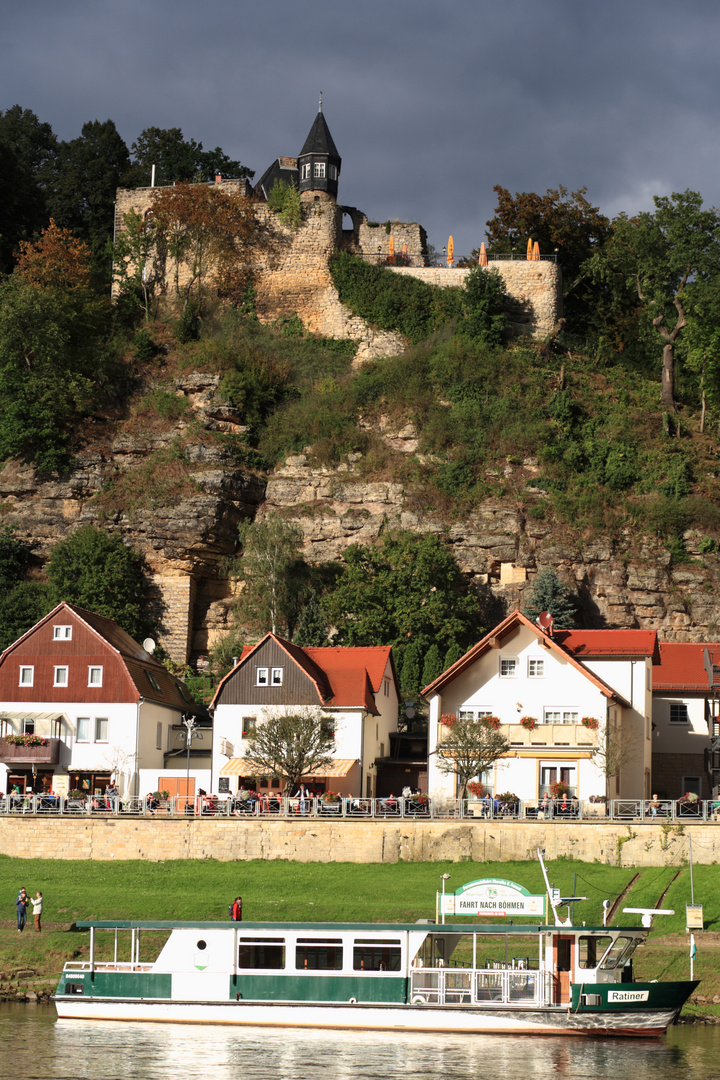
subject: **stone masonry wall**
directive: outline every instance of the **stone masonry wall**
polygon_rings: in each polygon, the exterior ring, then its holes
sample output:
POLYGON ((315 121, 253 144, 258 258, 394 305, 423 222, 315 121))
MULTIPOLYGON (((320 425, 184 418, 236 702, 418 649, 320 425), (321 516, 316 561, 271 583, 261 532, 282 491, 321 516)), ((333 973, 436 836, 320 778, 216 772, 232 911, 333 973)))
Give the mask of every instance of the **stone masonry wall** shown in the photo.
MULTIPOLYGON (((514 333, 542 337, 551 332, 562 315, 562 276, 559 264, 550 260, 533 261, 508 259, 491 261, 487 271, 497 271, 504 280, 509 298, 508 315, 514 333)), ((462 286, 469 269, 396 267, 393 272, 415 277, 429 284, 442 287, 462 286)))
POLYGON ((592 823, 558 824, 543 822, 461 822, 439 821, 390 823, 351 821, 330 823, 311 819, 300 822, 214 818, 210 820, 156 819, 17 818, 4 815, 0 817, 0 854, 23 859, 143 860, 200 859, 239 861, 258 859, 356 863, 525 861, 535 858, 536 848, 544 848, 547 861, 569 857, 583 861, 629 866, 681 866, 687 863, 690 838, 694 863, 707 865, 720 860, 720 827, 714 824, 684 825, 682 831, 649 824, 592 823))

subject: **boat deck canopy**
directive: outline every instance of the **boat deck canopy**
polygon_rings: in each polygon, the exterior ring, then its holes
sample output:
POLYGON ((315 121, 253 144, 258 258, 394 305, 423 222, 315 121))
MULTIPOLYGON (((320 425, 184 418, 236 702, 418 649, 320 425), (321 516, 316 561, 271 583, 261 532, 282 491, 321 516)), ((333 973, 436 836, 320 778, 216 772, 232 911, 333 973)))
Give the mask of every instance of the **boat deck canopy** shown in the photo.
POLYGON ((89 921, 79 920, 75 923, 75 929, 137 929, 157 930, 190 929, 241 929, 245 931, 289 931, 311 929, 315 932, 326 931, 341 931, 371 933, 411 931, 450 935, 462 935, 473 934, 487 936, 512 936, 535 935, 539 932, 573 934, 639 932, 646 929, 640 926, 575 926, 569 927, 546 924, 505 923, 492 925, 472 923, 467 924, 422 922, 404 924, 394 923, 279 922, 269 921, 256 922, 246 921, 240 923, 227 920, 186 921, 168 920, 118 920, 89 921))

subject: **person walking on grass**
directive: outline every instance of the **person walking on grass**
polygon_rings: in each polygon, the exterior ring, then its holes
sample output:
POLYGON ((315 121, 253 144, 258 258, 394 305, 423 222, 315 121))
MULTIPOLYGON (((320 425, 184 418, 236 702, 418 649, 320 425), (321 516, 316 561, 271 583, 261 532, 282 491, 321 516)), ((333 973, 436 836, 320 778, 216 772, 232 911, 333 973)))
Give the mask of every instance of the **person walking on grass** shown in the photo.
POLYGON ((20 890, 15 903, 17 914, 17 931, 22 932, 25 926, 29 901, 25 888, 23 886, 20 890))
POLYGON ((231 917, 232 921, 242 921, 242 897, 238 896, 235 899, 231 907, 231 917))
POLYGON ((41 932, 41 918, 43 906, 43 900, 42 893, 38 891, 35 898, 31 899, 33 907, 33 912, 35 928, 35 932, 41 932))

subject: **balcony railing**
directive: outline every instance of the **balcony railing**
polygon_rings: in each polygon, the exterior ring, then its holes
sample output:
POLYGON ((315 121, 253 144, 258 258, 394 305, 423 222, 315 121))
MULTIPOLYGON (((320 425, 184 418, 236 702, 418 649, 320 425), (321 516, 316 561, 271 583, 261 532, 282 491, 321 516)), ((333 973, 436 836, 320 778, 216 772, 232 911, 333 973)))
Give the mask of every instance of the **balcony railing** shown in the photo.
POLYGON ((44 740, 45 745, 31 745, 13 742, 9 737, 1 737, 0 742, 0 762, 11 764, 58 764, 61 739, 49 738, 44 740))

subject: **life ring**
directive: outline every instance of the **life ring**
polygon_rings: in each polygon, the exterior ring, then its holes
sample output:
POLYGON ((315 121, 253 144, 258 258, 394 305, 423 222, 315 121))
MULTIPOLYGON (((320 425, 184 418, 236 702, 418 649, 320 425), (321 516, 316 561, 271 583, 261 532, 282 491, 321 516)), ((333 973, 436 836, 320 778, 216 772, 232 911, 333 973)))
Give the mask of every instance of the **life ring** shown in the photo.
POLYGON ((357 1003, 357 999, 353 997, 352 996, 349 1000, 350 1005, 351 1004, 355 1004, 357 1003))
POLYGON ((412 998, 412 1004, 417 1005, 423 1005, 427 1003, 427 999, 421 995, 417 995, 412 998))

